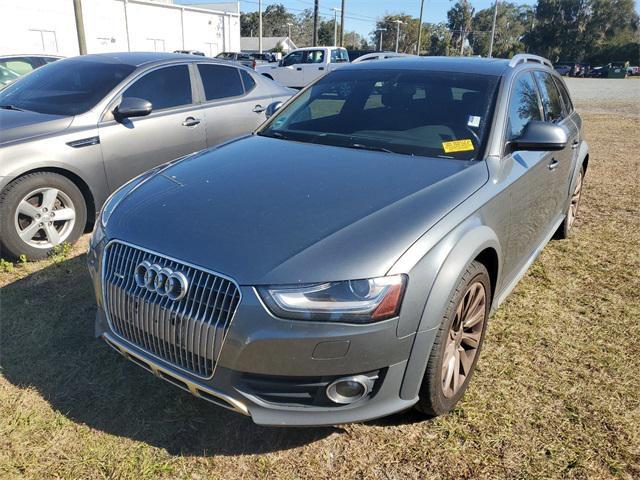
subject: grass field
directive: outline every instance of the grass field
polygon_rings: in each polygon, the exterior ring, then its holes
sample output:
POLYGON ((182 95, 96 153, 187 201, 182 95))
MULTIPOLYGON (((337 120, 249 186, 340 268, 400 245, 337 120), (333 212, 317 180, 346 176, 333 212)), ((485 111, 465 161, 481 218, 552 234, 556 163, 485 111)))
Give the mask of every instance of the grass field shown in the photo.
POLYGON ((586 112, 584 130, 591 147, 591 161, 579 218, 572 239, 550 243, 505 304, 492 317, 479 367, 467 394, 452 414, 429 421, 409 412, 374 422, 330 428, 300 429, 257 427, 247 418, 222 410, 180 391, 121 358, 93 336, 93 300, 85 265, 86 239, 71 252, 42 262, 19 265, 0 274, 0 478, 216 479, 255 478, 640 478, 640 215, 640 116, 586 112))

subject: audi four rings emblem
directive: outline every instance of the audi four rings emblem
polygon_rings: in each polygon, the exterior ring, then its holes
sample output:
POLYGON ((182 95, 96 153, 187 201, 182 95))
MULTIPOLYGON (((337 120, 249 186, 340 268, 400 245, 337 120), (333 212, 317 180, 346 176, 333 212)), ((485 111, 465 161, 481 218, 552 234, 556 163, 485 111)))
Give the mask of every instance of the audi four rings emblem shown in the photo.
POLYGON ((182 299, 186 296, 189 286, 189 282, 186 276, 182 273, 156 264, 152 264, 148 261, 143 261, 135 268, 135 282, 138 287, 147 289, 148 291, 156 293, 161 296, 165 296, 172 300, 177 301, 182 299))

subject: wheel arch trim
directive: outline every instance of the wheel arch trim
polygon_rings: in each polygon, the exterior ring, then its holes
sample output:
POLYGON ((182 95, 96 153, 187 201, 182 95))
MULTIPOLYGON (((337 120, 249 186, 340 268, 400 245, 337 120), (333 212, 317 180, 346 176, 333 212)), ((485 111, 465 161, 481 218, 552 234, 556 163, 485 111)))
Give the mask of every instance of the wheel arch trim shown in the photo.
POLYGON ((485 225, 476 225, 464 231, 440 263, 435 279, 431 283, 410 354, 400 392, 400 397, 404 399, 415 398, 418 394, 427 365, 436 332, 446 311, 453 290, 462 277, 466 268, 484 252, 493 252, 497 261, 496 270, 493 274, 492 282, 495 286, 492 295, 492 306, 495 299, 495 289, 499 289, 501 282, 502 250, 496 233, 489 227, 485 225))

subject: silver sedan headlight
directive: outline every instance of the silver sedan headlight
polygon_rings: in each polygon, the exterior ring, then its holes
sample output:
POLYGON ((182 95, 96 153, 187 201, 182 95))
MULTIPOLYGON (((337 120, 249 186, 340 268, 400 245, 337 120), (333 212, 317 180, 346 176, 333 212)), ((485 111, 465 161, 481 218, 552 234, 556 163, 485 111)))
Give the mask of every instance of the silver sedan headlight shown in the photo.
POLYGON ((259 287, 258 292, 270 311, 276 316, 290 319, 328 321, 356 323, 368 323, 391 318, 399 314, 406 283, 406 275, 389 276, 367 279, 332 282, 299 286, 277 286, 259 287))

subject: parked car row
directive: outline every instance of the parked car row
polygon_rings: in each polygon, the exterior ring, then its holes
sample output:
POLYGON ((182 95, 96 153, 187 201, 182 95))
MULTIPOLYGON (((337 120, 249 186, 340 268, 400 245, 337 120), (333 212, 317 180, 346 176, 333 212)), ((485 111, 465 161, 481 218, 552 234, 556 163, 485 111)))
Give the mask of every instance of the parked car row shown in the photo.
POLYGON ((332 66, 290 100, 292 91, 241 65, 191 55, 131 53, 81 56, 44 66, 0 92, 0 154, 0 247, 3 253, 41 258, 59 242, 76 240, 82 231, 94 224, 87 260, 97 304, 95 334, 129 360, 199 397, 268 425, 327 425, 372 419, 413 407, 430 416, 449 412, 464 394, 479 359, 489 316, 505 299, 552 236, 566 239, 574 225, 589 157, 578 116, 563 80, 545 58, 519 54, 510 60, 470 58, 401 58, 344 65, 342 48, 293 51, 314 66, 332 66))
POLYGON ((44 258, 56 244, 76 241, 83 232, 92 227, 96 214, 109 194, 131 178, 155 166, 252 131, 264 120, 268 105, 287 100, 293 92, 243 67, 209 59, 174 54, 120 53, 81 56, 59 61, 41 68, 0 92, 0 156, 0 248, 4 255, 17 256, 25 253, 29 259, 44 258))

